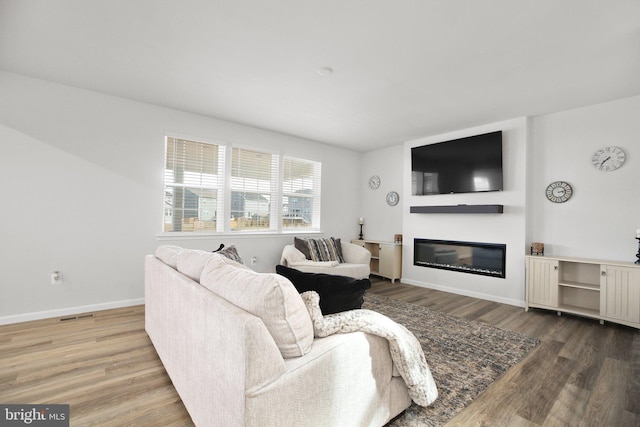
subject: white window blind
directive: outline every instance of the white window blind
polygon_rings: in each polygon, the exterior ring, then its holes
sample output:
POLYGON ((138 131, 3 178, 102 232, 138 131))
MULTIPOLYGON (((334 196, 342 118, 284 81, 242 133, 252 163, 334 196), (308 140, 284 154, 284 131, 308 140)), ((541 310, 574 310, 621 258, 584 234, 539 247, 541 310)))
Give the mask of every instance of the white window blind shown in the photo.
POLYGON ((223 221, 217 221, 224 217, 223 193, 225 146, 171 137, 166 137, 166 146, 164 188, 165 195, 164 204, 164 232, 208 232, 223 231, 223 221))
POLYGON ((237 148, 232 148, 230 183, 230 219, 229 230, 234 231, 257 231, 276 230, 278 212, 276 203, 278 191, 279 156, 276 154, 237 148))
POLYGON ((282 229, 304 228, 309 229, 320 229, 320 209, 321 163, 302 159, 285 156, 283 160, 282 203, 282 229))

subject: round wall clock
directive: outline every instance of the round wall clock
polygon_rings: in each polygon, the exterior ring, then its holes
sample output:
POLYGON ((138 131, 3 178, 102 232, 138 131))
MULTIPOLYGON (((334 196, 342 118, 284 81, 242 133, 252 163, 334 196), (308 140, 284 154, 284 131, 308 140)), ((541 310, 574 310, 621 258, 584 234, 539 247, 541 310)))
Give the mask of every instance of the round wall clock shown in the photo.
POLYGON ((571 198, 573 191, 571 186, 567 183, 563 181, 555 181, 548 185, 546 192, 546 197, 552 202, 557 203, 561 203, 565 202, 571 198))
POLYGON ((595 168, 601 171, 612 171, 617 169, 623 165, 626 157, 625 152, 621 148, 614 146, 610 146, 597 150, 592 157, 592 163, 595 168))
POLYGON ((380 184, 380 178, 378 175, 374 175, 370 177, 368 183, 370 189, 375 190, 379 188, 380 184))
POLYGON ((395 206, 398 204, 399 200, 399 196, 397 192, 393 191, 392 191, 388 193, 386 197, 387 204, 390 206, 395 206))

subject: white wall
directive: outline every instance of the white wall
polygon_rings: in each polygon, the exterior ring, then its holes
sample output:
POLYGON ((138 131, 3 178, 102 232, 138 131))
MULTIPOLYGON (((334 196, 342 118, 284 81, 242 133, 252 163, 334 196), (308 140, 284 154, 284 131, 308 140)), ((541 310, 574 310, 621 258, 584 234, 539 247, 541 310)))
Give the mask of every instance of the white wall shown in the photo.
POLYGON ((524 300, 524 263, 525 239, 527 120, 521 118, 425 138, 405 143, 404 154, 403 252, 403 282, 518 305, 524 300), (490 132, 503 130, 503 162, 504 190, 499 192, 420 196, 411 196, 411 164, 410 151, 412 147, 490 132), (413 265, 413 238, 421 238, 506 244, 506 278, 497 278, 423 267, 413 265), (458 205, 456 204, 504 204, 504 214, 409 214, 410 206, 458 205))
POLYGON ((358 231, 352 220, 360 215, 360 154, 316 142, 187 113, 51 83, 0 71, 0 140, 3 144, 0 159, 0 180, 3 184, 3 200, 0 218, 2 277, 2 297, 0 301, 0 323, 5 323, 143 302, 143 257, 162 243, 212 250, 222 243, 236 245, 245 261, 256 255, 258 263, 252 267, 259 271, 273 271, 284 245, 293 240, 291 236, 239 237, 235 236, 195 239, 158 239, 162 222, 164 138, 166 132, 272 150, 282 150, 287 154, 322 162, 322 229, 326 235, 355 239, 358 231), (63 272, 63 285, 50 285, 50 274, 54 269, 63 272))
POLYGON ((640 95, 584 108, 532 118, 530 131, 534 149, 532 155, 530 207, 528 241, 545 242, 545 254, 585 257, 609 260, 634 262, 639 242, 634 238, 636 229, 640 228, 640 95), (627 160, 620 169, 610 172, 597 171, 591 164, 591 156, 598 149, 609 145, 620 146, 626 153, 627 160), (547 184, 558 180, 567 181, 575 192, 569 201, 559 204, 552 203, 546 200, 545 191, 547 184))
POLYGON ((361 191, 363 195, 359 217, 365 218, 365 224, 363 228, 364 238, 369 240, 394 241, 394 235, 402 233, 403 210, 402 203, 404 198, 403 189, 403 145, 399 145, 364 153, 362 159, 362 168, 361 191), (386 201, 386 194, 391 191, 396 191, 400 196, 400 202, 395 206, 389 206, 386 201), (380 187, 376 190, 369 189, 368 179, 374 175, 380 176, 380 187))

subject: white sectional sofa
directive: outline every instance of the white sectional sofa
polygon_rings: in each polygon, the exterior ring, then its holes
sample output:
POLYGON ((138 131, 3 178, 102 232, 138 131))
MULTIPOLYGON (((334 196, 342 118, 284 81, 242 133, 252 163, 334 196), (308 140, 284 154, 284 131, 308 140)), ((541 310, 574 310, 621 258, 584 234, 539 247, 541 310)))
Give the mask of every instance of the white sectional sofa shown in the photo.
POLYGON ((160 246, 154 255, 145 256, 146 329, 173 383, 195 424, 200 427, 215 426, 275 426, 382 426, 409 406, 411 399, 404 381, 394 368, 387 340, 364 332, 337 334, 322 338, 314 338, 313 326, 302 299, 289 280, 276 274, 257 273, 221 255, 169 246, 160 246))

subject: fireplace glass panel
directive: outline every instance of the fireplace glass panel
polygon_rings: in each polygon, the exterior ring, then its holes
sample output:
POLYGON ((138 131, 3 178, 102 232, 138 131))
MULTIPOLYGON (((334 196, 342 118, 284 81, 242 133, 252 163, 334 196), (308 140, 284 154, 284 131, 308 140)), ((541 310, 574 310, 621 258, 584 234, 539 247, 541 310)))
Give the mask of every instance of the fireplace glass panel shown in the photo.
POLYGON ((457 271, 473 274, 485 275, 502 278, 506 276, 505 268, 506 252, 506 245, 502 244, 481 243, 443 240, 421 239, 414 239, 414 265, 435 268, 457 271))

